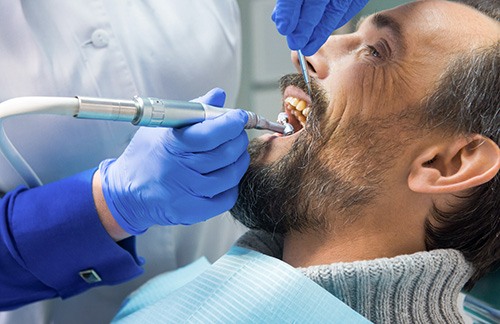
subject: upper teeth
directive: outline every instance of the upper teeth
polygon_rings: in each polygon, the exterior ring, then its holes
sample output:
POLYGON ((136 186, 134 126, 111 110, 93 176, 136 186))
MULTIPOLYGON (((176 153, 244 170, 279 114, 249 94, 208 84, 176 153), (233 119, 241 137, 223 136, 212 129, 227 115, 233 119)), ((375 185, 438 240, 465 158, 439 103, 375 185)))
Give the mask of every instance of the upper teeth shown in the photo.
POLYGON ((293 97, 287 97, 284 101, 287 106, 290 110, 293 115, 298 119, 303 126, 304 126, 308 116, 310 112, 310 108, 307 105, 306 101, 293 97))

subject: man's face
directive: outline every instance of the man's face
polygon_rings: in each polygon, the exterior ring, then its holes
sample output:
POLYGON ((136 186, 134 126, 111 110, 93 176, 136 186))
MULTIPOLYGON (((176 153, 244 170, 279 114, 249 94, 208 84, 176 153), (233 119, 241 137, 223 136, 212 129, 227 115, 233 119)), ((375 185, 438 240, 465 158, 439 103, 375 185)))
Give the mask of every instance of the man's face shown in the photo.
POLYGON ((247 226, 282 232, 291 230, 326 229, 331 225, 331 215, 337 215, 343 223, 352 221, 368 207, 381 202, 384 196, 390 195, 390 190, 404 185, 411 159, 429 139, 416 125, 420 103, 432 89, 454 54, 475 48, 497 25, 472 9, 459 4, 437 1, 422 1, 403 6, 366 18, 355 33, 333 37, 313 56, 307 58, 312 76, 313 86, 312 100, 307 96, 301 75, 285 77, 282 81, 284 108, 297 129, 301 123, 306 127, 289 138, 269 134, 256 140, 249 149, 252 159, 251 167, 240 185, 240 198, 231 212, 247 226), (307 114, 307 123, 299 122, 307 114))

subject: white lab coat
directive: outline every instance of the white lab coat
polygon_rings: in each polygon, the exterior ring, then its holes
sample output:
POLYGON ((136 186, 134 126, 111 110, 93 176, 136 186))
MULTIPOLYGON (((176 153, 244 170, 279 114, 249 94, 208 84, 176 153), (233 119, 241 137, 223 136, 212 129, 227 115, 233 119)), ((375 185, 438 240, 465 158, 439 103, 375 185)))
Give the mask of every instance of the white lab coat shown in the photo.
MULTIPOLYGON (((239 11, 235 0, 71 0, 46 0, 28 1, 0 0, 0 102, 15 97, 32 95, 55 96, 72 96, 79 95, 129 99, 135 95, 188 100, 201 95, 216 86, 225 89, 228 95, 226 106, 234 106, 239 85, 241 46, 239 11)), ((64 301, 58 300, 35 303, 11 312, 0 312, 0 323, 106 323, 113 316, 125 296, 149 278, 157 274, 186 264, 204 254, 212 261, 225 252, 244 229, 233 221, 229 215, 223 215, 204 223, 189 227, 154 227, 138 238, 138 253, 146 259, 145 274, 128 283, 117 286, 98 288, 64 301)), ((79 120, 56 116, 24 116, 4 120, 6 132, 13 143, 45 184, 95 166, 103 159, 119 156, 137 129, 133 126, 125 123, 79 120)), ((0 155, 0 190, 7 191, 22 183, 22 179, 0 155)))

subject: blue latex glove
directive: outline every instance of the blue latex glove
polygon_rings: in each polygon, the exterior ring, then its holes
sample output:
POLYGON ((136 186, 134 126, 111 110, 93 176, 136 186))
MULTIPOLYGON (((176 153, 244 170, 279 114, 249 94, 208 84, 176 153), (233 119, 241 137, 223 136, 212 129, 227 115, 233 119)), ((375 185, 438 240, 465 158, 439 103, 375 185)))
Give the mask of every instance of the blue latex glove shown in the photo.
POLYGON ((353 17, 365 6, 368 0, 277 0, 272 16, 272 20, 274 21, 279 32, 287 37, 288 46, 292 50, 297 50, 301 49, 304 56, 312 56, 323 45, 334 30, 339 28, 349 21, 353 17))
MULTIPOLYGON (((230 209, 235 203, 238 193, 238 185, 249 164, 250 158, 247 152, 248 138, 244 128, 248 118, 246 113, 241 110, 234 110, 212 120, 207 120, 200 123, 179 129, 163 128, 140 128, 123 154, 117 159, 105 160, 99 166, 104 196, 112 215, 123 229, 131 234, 140 234, 153 225, 191 224, 203 221, 230 209)), ((214 89, 204 96, 195 100, 216 106, 223 106, 226 94, 220 89, 214 89)))

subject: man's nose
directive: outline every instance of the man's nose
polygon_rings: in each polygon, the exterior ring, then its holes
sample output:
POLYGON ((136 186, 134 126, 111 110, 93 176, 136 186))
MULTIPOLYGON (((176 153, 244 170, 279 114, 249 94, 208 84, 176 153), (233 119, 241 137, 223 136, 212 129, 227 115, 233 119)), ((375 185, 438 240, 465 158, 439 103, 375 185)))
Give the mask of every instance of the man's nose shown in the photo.
MULTIPOLYGON (((325 79, 328 75, 328 60, 325 54, 325 45, 320 48, 314 55, 305 57, 306 64, 307 66, 307 70, 310 76, 317 79, 325 79)), ((291 59, 293 64, 298 72, 300 73, 302 72, 299 60, 297 51, 291 51, 291 59)))
MULTIPOLYGON (((307 68, 310 76, 317 79, 326 79, 330 73, 332 73, 343 56, 348 55, 359 43, 359 39, 353 34, 347 34, 343 35, 331 35, 327 41, 314 55, 305 57, 305 60, 307 64, 307 68)), ((301 73, 301 70, 297 52, 292 50, 291 56, 292 62, 299 73, 301 73)))

